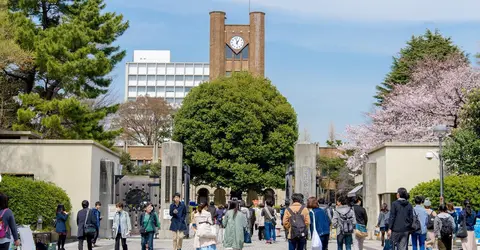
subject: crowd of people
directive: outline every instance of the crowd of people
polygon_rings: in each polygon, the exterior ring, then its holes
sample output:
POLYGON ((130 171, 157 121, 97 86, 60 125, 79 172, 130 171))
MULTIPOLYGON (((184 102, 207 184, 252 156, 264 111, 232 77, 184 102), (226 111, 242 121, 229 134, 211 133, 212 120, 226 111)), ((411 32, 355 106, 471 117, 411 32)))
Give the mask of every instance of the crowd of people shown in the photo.
MULTIPOLYGON (((171 220, 169 229, 173 237, 173 249, 181 250, 185 232, 193 237, 195 250, 217 250, 217 244, 222 244, 225 250, 242 250, 245 244, 251 243, 253 234, 258 230, 258 239, 266 244, 275 244, 280 226, 284 229, 289 250, 307 250, 307 238, 312 241, 311 250, 327 250, 331 234, 335 236, 338 250, 361 250, 368 235, 367 228, 369 220, 360 196, 350 197, 342 193, 336 195, 336 204, 326 204, 324 200, 311 197, 307 199, 300 193, 294 193, 291 198, 292 203, 286 202, 278 212, 271 201, 249 206, 242 200, 233 199, 225 205, 216 206, 213 202, 209 204, 204 202, 193 208, 189 226, 186 222, 187 208, 177 192, 169 209, 171 220)), ((477 215, 468 199, 463 202, 461 212, 456 211, 453 202, 446 203, 441 199, 439 209, 433 209, 431 200, 422 196, 412 198, 416 206, 411 205, 409 194, 405 188, 398 188, 397 199, 390 205, 383 203, 376 224, 375 235, 380 236, 382 248, 396 250, 407 250, 410 238, 413 250, 437 249, 442 250, 450 250, 457 239, 461 240, 461 250, 476 250, 476 245, 474 231, 477 215)), ((96 245, 102 217, 100 212, 102 204, 97 201, 92 209, 88 201, 84 200, 81 204, 82 208, 76 215, 78 249, 82 250, 85 240, 89 250, 96 245)), ((20 242, 17 234, 11 233, 17 231, 14 214, 8 207, 8 197, 0 192, 0 250, 9 250, 11 244, 18 246, 20 242)), ((154 249, 153 242, 154 236, 160 225, 160 221, 152 203, 145 202, 138 221, 139 232, 141 236, 141 250, 154 249)), ((132 228, 129 213, 123 210, 125 205, 120 201, 116 206, 116 212, 113 218, 112 229, 115 242, 115 250, 128 250, 127 239, 131 234, 132 228)), ((56 210, 55 229, 58 234, 57 250, 64 250, 67 233, 67 222, 70 215, 60 203, 56 210)))

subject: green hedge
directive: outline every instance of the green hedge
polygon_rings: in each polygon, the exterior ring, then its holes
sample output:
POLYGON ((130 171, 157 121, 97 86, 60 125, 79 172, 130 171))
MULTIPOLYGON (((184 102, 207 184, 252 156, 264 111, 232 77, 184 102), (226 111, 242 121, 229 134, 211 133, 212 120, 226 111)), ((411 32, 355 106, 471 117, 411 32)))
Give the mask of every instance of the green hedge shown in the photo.
MULTIPOLYGON (((477 210, 480 208, 480 176, 446 176, 444 183, 444 194, 446 202, 453 202, 455 206, 462 206, 465 199, 469 199, 474 209, 477 210)), ((429 182, 420 183, 410 191, 410 198, 413 204, 414 202, 414 196, 421 195, 430 198, 432 204, 432 208, 436 209, 439 205, 440 189, 440 181, 437 179, 429 182)))
POLYGON ((53 220, 56 215, 56 209, 58 204, 63 204, 67 211, 71 212, 71 205, 70 200, 65 191, 54 184, 48 182, 35 180, 28 178, 23 178, 7 176, 3 176, 2 180, 0 183, 0 191, 9 197, 9 208, 13 211, 17 224, 22 225, 30 225, 34 228, 36 228, 36 223, 39 215, 43 216, 43 228, 47 230, 53 229, 53 220))

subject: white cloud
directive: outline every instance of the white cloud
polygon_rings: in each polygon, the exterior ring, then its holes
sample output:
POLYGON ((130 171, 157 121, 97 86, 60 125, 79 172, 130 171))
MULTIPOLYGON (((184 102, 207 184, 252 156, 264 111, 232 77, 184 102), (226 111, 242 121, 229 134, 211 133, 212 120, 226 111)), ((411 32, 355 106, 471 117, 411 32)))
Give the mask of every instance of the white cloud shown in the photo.
MULTIPOLYGON (((382 22, 380 21, 401 22, 409 21, 418 22, 465 22, 480 21, 480 15, 477 13, 480 8, 480 0, 370 0, 251 0, 252 10, 260 9, 269 10, 279 10, 288 14, 297 16, 301 19, 308 18, 328 20, 368 22, 382 22)), ((244 4, 248 4, 248 0, 216 0, 220 2, 235 2, 244 4)))

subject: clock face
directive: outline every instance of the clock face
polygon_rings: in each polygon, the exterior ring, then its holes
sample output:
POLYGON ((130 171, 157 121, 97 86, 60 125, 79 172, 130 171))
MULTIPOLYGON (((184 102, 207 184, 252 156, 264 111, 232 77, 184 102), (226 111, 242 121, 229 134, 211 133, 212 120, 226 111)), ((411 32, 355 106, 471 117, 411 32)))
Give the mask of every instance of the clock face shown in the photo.
POLYGON ((239 36, 235 36, 231 38, 230 43, 231 48, 238 50, 242 48, 243 48, 244 44, 244 39, 239 36))

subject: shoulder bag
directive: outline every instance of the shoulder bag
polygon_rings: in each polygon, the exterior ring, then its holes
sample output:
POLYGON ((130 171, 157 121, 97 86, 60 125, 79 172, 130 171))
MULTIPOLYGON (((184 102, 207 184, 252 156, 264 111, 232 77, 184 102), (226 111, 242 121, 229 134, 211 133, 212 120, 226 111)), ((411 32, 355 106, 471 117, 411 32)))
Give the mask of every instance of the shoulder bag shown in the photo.
POLYGON ((94 224, 88 223, 87 222, 89 218, 89 215, 90 209, 88 209, 87 212, 85 219, 84 226, 84 234, 89 235, 95 235, 96 231, 96 226, 94 224))
POLYGON ((457 233, 456 232, 456 237, 459 238, 466 238, 468 235, 466 224, 466 220, 467 218, 466 212, 463 216, 463 219, 461 227, 457 233))
MULTIPOLYGON (((141 225, 140 230, 139 229, 140 234, 144 234, 148 233, 146 231, 146 227, 144 222, 143 220, 145 219, 143 219, 145 215, 145 212, 142 217, 141 225)), ((152 219, 153 214, 151 213, 150 212, 149 219, 147 221, 147 227, 148 225, 149 224, 151 219, 152 219)))
MULTIPOLYGON (((201 238, 216 239, 217 237, 216 227, 211 223, 207 219, 212 217, 211 216, 210 212, 209 215, 210 217, 206 217, 204 221, 201 221, 197 223, 197 230, 196 235, 201 238)), ((196 217, 198 218, 202 218, 205 216, 200 215, 196 217)))
POLYGON ((265 209, 268 216, 269 216, 270 220, 272 220, 272 223, 275 228, 276 224, 276 218, 273 216, 272 215, 269 210, 267 206, 266 208, 263 209, 265 209))
POLYGON ((315 214, 315 213, 312 209, 312 213, 311 215, 313 219, 313 224, 312 241, 312 250, 322 250, 322 243, 320 238, 316 229, 315 214))

